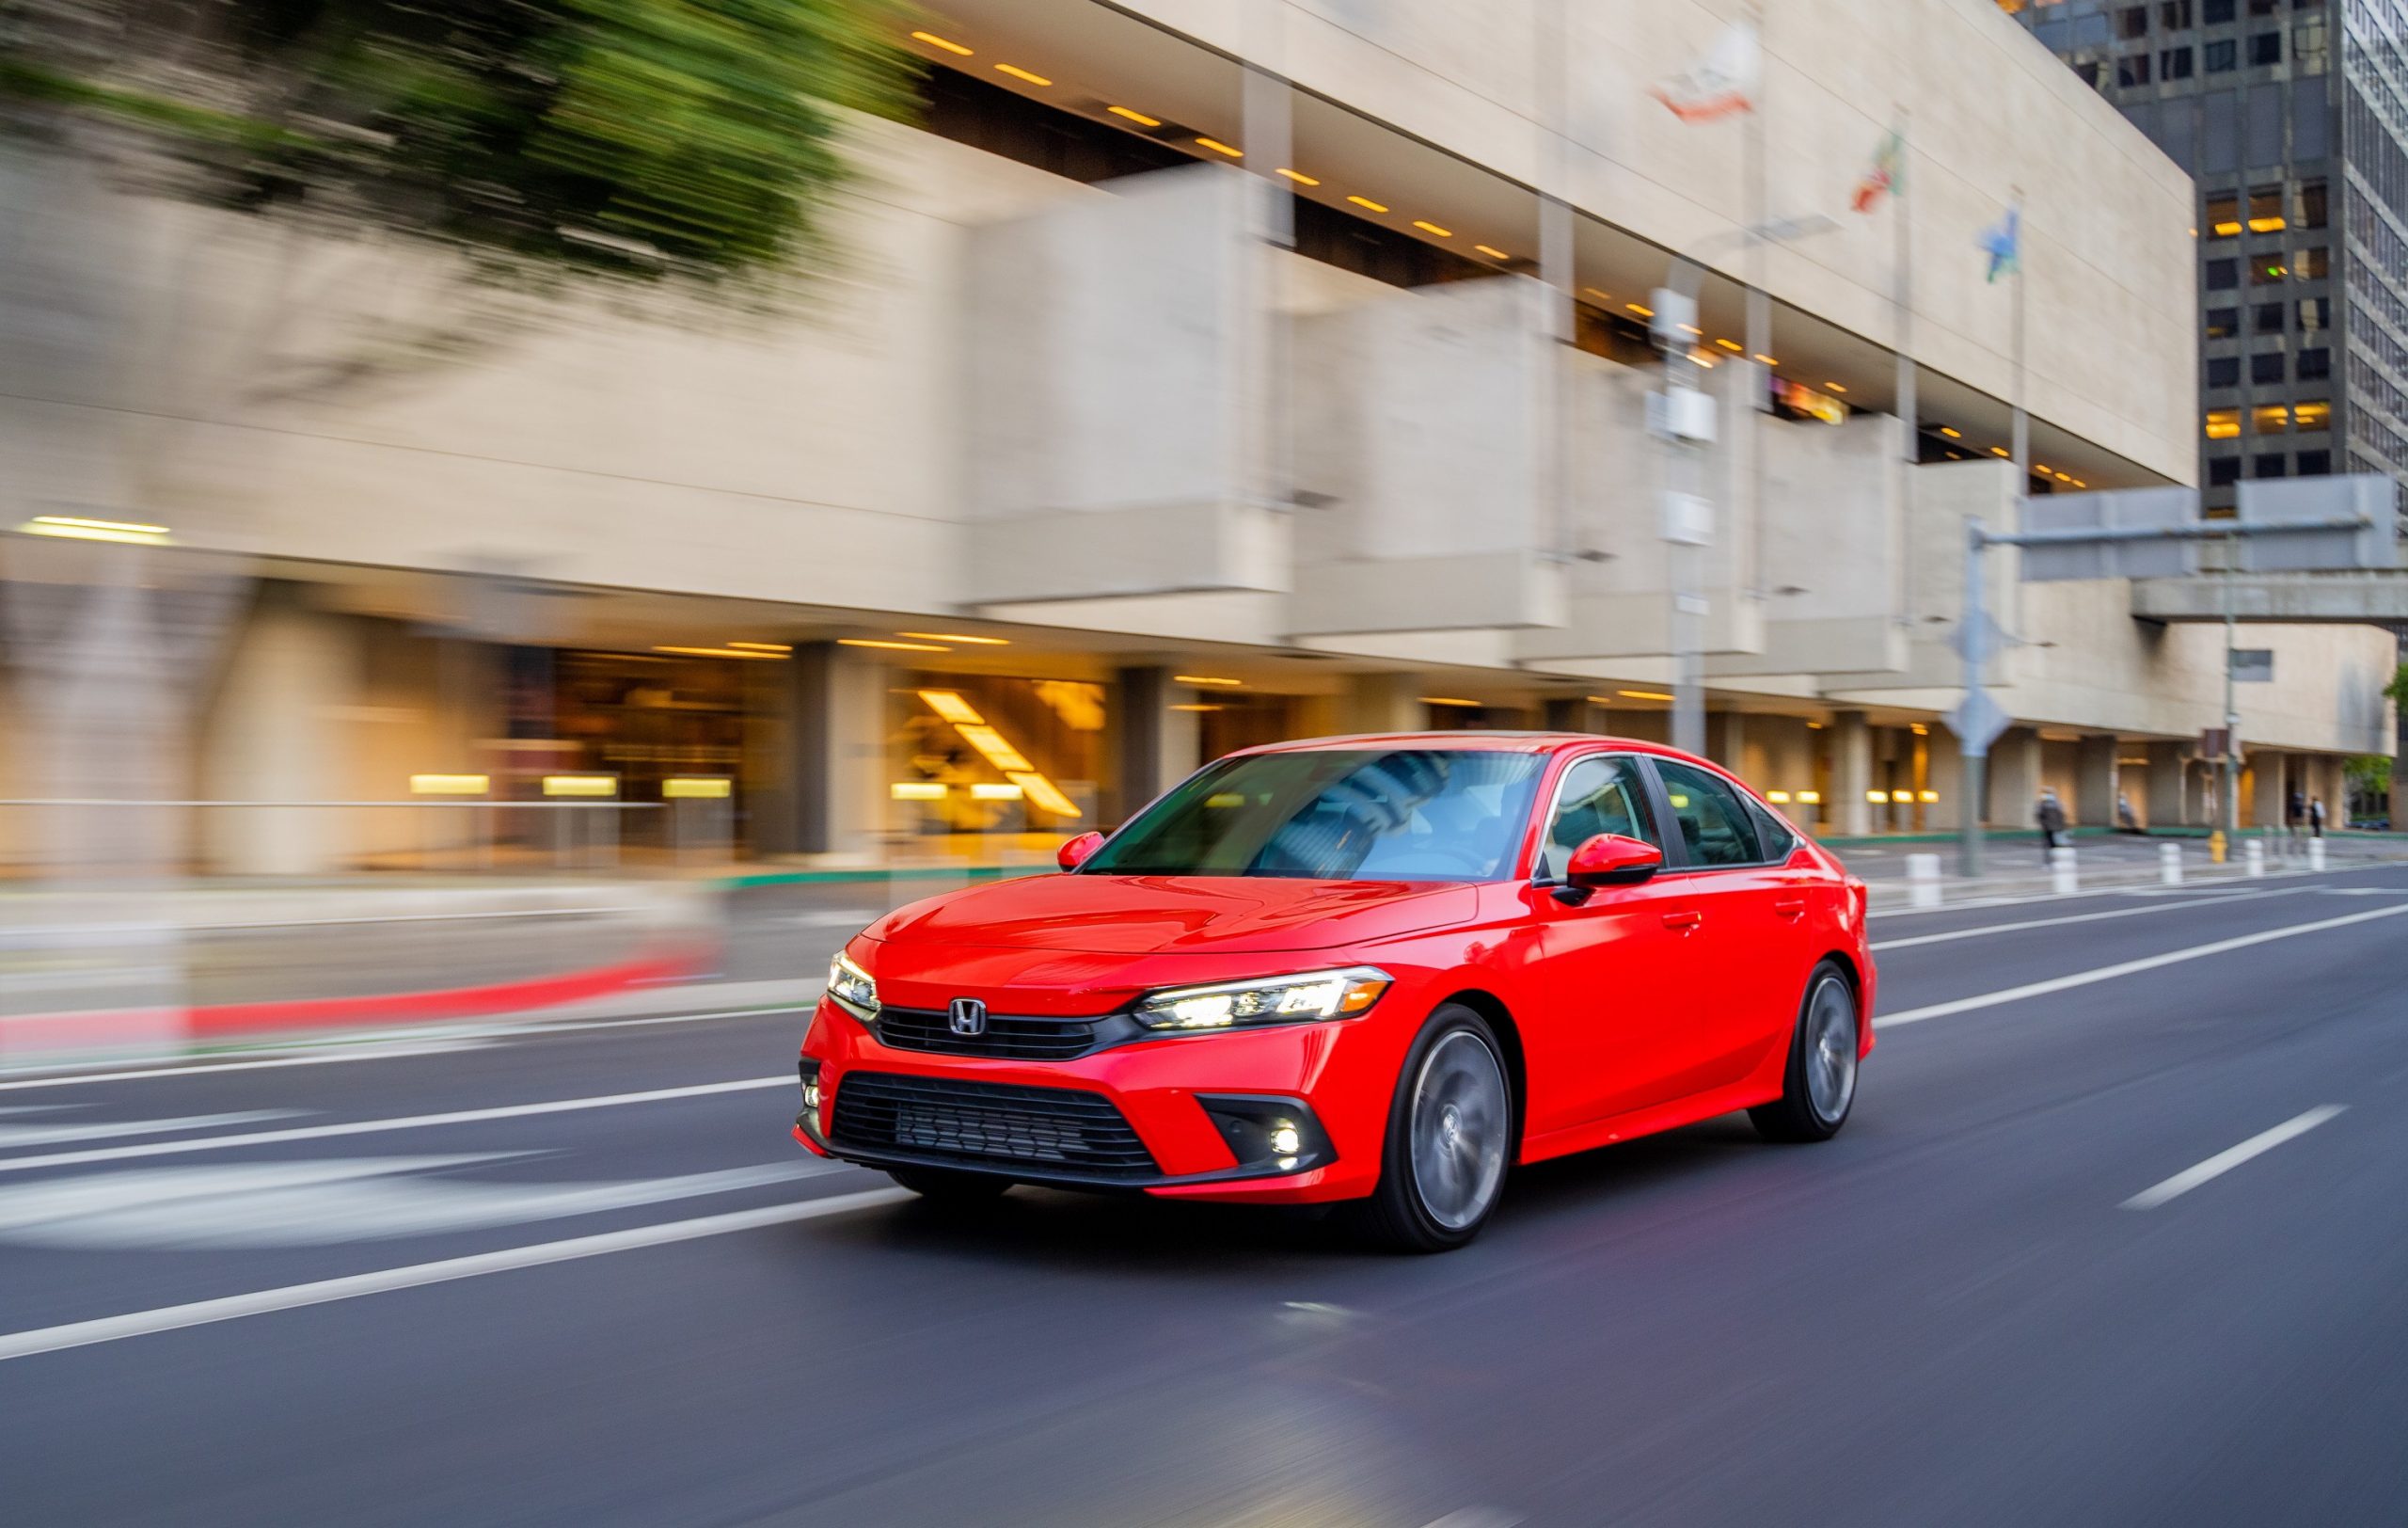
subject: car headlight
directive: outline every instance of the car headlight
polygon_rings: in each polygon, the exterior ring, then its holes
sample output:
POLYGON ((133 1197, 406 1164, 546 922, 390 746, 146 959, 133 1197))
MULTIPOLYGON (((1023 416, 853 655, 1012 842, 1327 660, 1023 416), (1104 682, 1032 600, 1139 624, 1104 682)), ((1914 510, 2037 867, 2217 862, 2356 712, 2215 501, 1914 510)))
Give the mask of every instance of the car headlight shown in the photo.
POLYGON ((1164 1031, 1198 1031, 1254 1025, 1311 1022, 1356 1016, 1371 1008, 1394 979, 1376 967, 1357 966, 1277 977, 1161 990, 1145 995, 1134 1008, 1133 1016, 1148 1028, 1164 1031))
POLYGON ((842 1008, 864 1023, 875 1023, 879 1009, 879 998, 874 979, 860 966, 840 951, 832 961, 826 989, 827 995, 842 1008))

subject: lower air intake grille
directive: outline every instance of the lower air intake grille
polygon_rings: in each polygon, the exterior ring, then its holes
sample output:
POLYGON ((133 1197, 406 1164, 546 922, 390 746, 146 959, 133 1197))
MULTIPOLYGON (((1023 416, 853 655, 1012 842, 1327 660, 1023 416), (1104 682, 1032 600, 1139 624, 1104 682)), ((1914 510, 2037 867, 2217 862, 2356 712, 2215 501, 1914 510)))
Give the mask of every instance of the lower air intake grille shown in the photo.
POLYGON ((1026 1163, 1099 1178, 1146 1178, 1160 1171, 1142 1142, 1114 1105, 1101 1094, 1074 1090, 1003 1085, 876 1073, 850 1073, 837 1086, 831 1140, 839 1147, 955 1158, 983 1166, 1026 1163))

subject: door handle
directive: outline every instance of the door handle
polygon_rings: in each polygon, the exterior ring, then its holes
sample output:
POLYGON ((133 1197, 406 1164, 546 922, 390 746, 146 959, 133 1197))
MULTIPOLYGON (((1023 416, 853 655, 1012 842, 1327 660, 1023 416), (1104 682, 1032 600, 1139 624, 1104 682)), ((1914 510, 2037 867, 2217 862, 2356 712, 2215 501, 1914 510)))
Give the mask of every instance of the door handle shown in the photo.
POLYGON ((1662 915, 1662 922, 1667 928, 1685 932, 1690 931, 1701 926, 1703 920, 1702 912, 1692 910, 1681 912, 1669 913, 1662 915))
POLYGON ((1800 897, 1778 898, 1771 904, 1776 915, 1786 918, 1802 915, 1807 906, 1806 898, 1800 897))

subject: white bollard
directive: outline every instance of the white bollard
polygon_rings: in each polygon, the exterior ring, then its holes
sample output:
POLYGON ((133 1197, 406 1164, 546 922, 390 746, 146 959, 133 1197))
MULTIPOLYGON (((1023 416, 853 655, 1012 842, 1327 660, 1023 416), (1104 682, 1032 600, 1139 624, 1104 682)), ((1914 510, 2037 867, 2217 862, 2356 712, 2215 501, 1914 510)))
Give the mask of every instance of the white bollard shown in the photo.
POLYGON ((2161 883, 2167 885, 2179 885, 2183 879, 2182 854, 2178 844, 2166 843, 2160 846, 2159 851, 2161 883))
POLYGON ((2307 859, 2309 871, 2321 872, 2326 870, 2326 850, 2325 841, 2321 837, 2310 837, 2307 841, 2307 859))
POLYGON ((2265 846, 2262 839, 2253 838, 2245 841, 2243 848, 2244 874, 2249 877, 2262 877, 2265 873, 2265 846))
POLYGON ((2050 858, 2052 890, 2056 895, 2072 895, 2078 891, 2078 879, 2076 864, 2076 851, 2069 846, 2051 850, 2050 858))
POLYGON ((1920 909, 1936 908, 1942 904, 1941 879, 1941 856, 1936 853, 1909 853, 1906 858, 1910 906, 1920 909))

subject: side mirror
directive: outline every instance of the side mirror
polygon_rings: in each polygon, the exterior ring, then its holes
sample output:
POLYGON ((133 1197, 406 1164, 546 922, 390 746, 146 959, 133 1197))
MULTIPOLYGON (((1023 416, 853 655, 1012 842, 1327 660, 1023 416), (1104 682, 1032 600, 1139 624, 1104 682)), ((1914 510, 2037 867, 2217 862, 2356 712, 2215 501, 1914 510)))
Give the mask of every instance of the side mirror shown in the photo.
POLYGON ((1602 833, 1582 842, 1574 852, 1567 867, 1566 883, 1570 887, 1585 889, 1641 883, 1663 867, 1663 853, 1657 846, 1633 837, 1602 833))
POLYGON ((1100 832, 1088 831, 1068 840, 1059 847, 1056 855, 1057 864, 1063 871, 1073 870, 1104 843, 1104 836, 1100 832))

